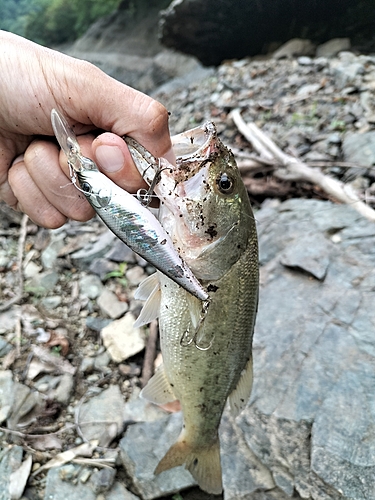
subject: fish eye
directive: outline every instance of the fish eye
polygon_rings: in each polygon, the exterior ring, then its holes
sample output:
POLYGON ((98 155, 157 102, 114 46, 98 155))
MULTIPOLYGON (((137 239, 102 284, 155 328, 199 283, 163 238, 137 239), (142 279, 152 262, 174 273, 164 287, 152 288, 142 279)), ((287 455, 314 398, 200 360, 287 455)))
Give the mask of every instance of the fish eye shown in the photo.
POLYGON ((224 173, 220 174, 220 175, 217 180, 217 185, 220 192, 224 194, 230 194, 233 192, 234 186, 234 182, 233 178, 228 175, 228 174, 224 172, 224 173))
POLYGON ((82 190, 83 191, 87 194, 90 194, 91 192, 91 185, 87 182, 83 182, 80 186, 82 190))

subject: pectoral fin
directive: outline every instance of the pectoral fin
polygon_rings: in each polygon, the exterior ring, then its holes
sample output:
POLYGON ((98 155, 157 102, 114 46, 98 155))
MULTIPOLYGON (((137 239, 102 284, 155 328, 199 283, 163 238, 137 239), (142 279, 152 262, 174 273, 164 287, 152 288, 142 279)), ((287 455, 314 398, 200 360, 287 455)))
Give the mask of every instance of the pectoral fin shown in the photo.
POLYGON ((242 371, 241 376, 236 387, 229 396, 229 400, 231 412, 234 418, 242 411, 246 405, 250 397, 252 388, 253 378, 253 368, 252 355, 246 365, 244 370, 242 371))
POLYGON ((144 305, 139 316, 134 324, 135 328, 148 324, 159 316, 161 296, 160 291, 160 284, 156 272, 154 274, 145 279, 139 286, 135 294, 135 298, 139 300, 146 300, 144 305))
POLYGON ((169 382, 167 378, 165 372, 164 367, 165 366, 161 365, 153 376, 142 390, 140 394, 141 397, 157 405, 161 405, 175 401, 177 399, 169 382))

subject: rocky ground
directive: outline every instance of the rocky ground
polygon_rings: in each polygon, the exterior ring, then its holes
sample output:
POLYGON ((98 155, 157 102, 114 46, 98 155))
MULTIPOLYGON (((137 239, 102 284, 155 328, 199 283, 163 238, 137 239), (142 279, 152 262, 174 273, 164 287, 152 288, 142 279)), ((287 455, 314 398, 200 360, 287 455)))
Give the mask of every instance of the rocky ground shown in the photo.
MULTIPOLYGON (((222 141, 235 152, 255 209, 260 238, 262 281, 260 308, 254 343, 255 385, 250 405, 235 424, 226 415, 222 430, 225 499, 374 499, 374 398, 373 391, 375 343, 372 338, 375 322, 371 299, 374 288, 374 250, 375 226, 358 215, 353 208, 332 203, 326 193, 318 186, 276 179, 273 165, 260 164, 257 169, 248 167, 255 154, 230 118, 230 111, 240 107, 244 120, 253 121, 284 150, 350 185, 371 207, 375 200, 375 97, 375 57, 336 50, 307 55, 294 49, 267 59, 230 61, 215 69, 192 68, 191 76, 177 78, 152 91, 168 108, 172 133, 178 133, 210 119, 216 122, 222 141)), ((133 298, 136 285, 153 270, 110 234, 97 219, 85 224, 73 222, 51 232, 24 220, 26 235, 21 268, 18 250, 23 218, 1 206, 0 233, 0 303, 3 307, 15 294, 22 276, 22 298, 0 314, 0 499, 60 500, 68 498, 121 500, 137 498, 208 499, 181 467, 154 478, 151 472, 178 431, 180 414, 169 415, 137 398, 147 374, 160 359, 154 329, 135 330, 132 325, 142 305, 133 298)))

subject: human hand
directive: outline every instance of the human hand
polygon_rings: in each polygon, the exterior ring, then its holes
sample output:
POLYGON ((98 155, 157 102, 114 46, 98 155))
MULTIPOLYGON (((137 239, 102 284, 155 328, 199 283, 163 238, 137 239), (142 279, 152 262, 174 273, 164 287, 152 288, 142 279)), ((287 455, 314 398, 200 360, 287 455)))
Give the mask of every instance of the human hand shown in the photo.
POLYGON ((87 200, 82 198, 71 182, 66 158, 49 136, 53 136, 50 114, 52 107, 60 110, 72 125, 81 147, 82 154, 93 159, 104 173, 121 187, 131 192, 145 186, 133 162, 126 144, 119 136, 128 135, 134 138, 155 156, 174 160, 168 128, 168 113, 161 104, 147 96, 113 79, 88 62, 79 60, 40 46, 10 33, 0 31, 0 198, 13 208, 27 213, 34 222, 48 228, 58 228, 69 218, 82 221, 90 219, 94 213, 87 200), (108 131, 96 137, 88 132, 98 129, 108 131))

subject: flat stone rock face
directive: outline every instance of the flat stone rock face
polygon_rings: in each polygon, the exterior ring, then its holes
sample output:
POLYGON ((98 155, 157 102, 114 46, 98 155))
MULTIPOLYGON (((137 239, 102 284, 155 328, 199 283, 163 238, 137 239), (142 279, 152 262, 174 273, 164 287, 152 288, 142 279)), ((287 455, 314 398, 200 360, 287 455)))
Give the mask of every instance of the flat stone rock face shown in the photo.
POLYGON ((375 334, 374 288, 375 284, 375 225, 365 220, 350 207, 312 200, 290 200, 275 207, 262 210, 257 215, 260 245, 261 271, 261 295, 254 340, 254 386, 250 404, 236 422, 243 432, 247 445, 272 473, 276 485, 290 496, 295 489, 302 498, 326 499, 347 498, 375 499, 375 334))

